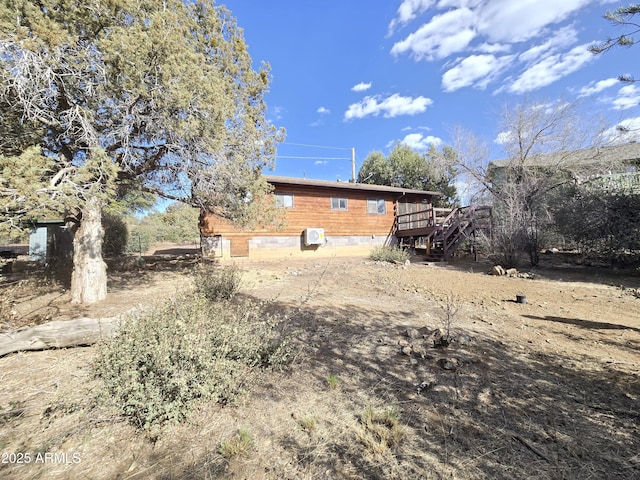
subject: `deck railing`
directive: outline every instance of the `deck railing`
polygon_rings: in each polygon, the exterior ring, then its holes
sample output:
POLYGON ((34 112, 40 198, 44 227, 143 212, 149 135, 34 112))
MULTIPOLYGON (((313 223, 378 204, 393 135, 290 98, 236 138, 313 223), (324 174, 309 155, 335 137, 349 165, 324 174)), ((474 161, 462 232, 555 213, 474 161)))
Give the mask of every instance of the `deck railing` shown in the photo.
POLYGON ((435 213, 435 209, 430 208, 419 211, 396 215, 396 230, 407 230, 419 228, 424 228, 434 226, 436 220, 435 213))
POLYGON ((396 235, 403 237, 412 237, 414 246, 419 244, 428 250, 435 241, 440 243, 445 259, 451 255, 463 240, 479 229, 491 229, 491 207, 485 206, 468 206, 453 208, 431 208, 415 212, 396 215, 396 235))

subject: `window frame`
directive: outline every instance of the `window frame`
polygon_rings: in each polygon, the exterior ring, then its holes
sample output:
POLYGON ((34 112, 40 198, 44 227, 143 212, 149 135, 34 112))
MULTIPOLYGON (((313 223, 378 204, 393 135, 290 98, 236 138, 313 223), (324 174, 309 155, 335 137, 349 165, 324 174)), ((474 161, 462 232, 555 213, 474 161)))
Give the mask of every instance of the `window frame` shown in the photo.
POLYGON ((286 193, 282 192, 284 193, 274 193, 274 197, 276 206, 277 208, 292 209, 293 209, 295 204, 294 201, 294 195, 291 193, 286 193), (284 201, 284 197, 288 197, 292 200, 290 200, 291 205, 287 205, 284 201), (283 202, 279 202, 279 198, 281 198, 283 202))
POLYGON ((377 197, 379 198, 367 198, 367 215, 386 215, 386 200, 383 198, 377 197), (371 211, 370 208, 371 202, 375 202, 375 211, 371 211), (382 211, 380 211, 380 202, 382 202, 382 211))
POLYGON ((334 196, 330 197, 330 206, 331 210, 338 211, 348 211, 348 198, 346 197, 332 197, 334 196), (334 200, 338 200, 338 206, 334 208, 334 200), (340 206, 341 201, 344 201, 344 207, 340 206))

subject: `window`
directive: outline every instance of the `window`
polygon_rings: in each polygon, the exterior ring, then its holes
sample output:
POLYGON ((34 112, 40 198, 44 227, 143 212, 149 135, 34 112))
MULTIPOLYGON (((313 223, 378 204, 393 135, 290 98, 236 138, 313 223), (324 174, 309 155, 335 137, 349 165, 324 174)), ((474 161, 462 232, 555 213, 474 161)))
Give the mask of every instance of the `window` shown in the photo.
POLYGON ((340 198, 332 197, 331 200, 331 209, 334 210, 345 210, 349 209, 347 207, 348 203, 347 202, 347 198, 340 198))
POLYGON ((367 199, 367 214, 386 214, 386 205, 384 199, 367 199))
POLYGON ((293 208, 293 195, 291 194, 275 194, 275 201, 276 207, 283 208, 293 208))

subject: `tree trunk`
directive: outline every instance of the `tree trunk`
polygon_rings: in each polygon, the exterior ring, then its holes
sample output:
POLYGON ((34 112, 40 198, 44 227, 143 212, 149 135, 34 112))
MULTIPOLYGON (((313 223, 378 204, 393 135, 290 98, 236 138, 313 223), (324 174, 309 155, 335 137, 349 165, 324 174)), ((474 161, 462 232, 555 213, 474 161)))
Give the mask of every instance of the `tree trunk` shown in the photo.
POLYGON ((73 272, 71 282, 71 301, 76 304, 97 302, 106 298, 107 290, 107 280, 106 265, 102 258, 102 246, 104 234, 101 219, 101 202, 95 198, 88 201, 83 208, 80 226, 74 236, 73 272))
POLYGON ((21 351, 29 351, 92 345, 102 340, 110 339, 117 333, 122 317, 116 316, 107 318, 82 318, 65 321, 54 321, 37 326, 21 328, 15 331, 0 333, 0 357, 10 353, 21 351))

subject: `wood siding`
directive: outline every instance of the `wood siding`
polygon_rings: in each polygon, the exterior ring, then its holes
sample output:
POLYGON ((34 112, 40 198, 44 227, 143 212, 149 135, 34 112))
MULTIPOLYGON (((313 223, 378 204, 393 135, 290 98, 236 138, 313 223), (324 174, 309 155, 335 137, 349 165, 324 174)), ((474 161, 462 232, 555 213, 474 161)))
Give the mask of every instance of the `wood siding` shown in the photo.
POLYGON ((324 228, 325 234, 329 236, 348 235, 387 235, 391 233, 394 222, 394 196, 389 194, 382 194, 375 192, 361 192, 316 188, 287 186, 276 192, 293 194, 293 208, 286 209, 286 224, 282 231, 274 234, 287 235, 298 235, 307 228, 312 227, 324 228), (384 199, 386 214, 367 214, 367 199, 384 199), (331 197, 347 199, 347 210, 331 210, 331 197))
POLYGON ((300 236, 306 228, 324 228, 326 236, 392 235, 395 217, 395 203, 402 195, 397 193, 353 190, 342 188, 321 187, 304 185, 275 185, 274 194, 293 194, 293 208, 285 208, 285 224, 282 229, 268 228, 260 228, 249 232, 239 229, 228 222, 210 215, 201 220, 201 231, 204 236, 222 235, 229 238, 244 236, 248 234, 267 236, 300 236), (367 214, 367 199, 385 199, 385 214, 367 214), (331 210, 331 197, 347 198, 347 210, 331 210))

